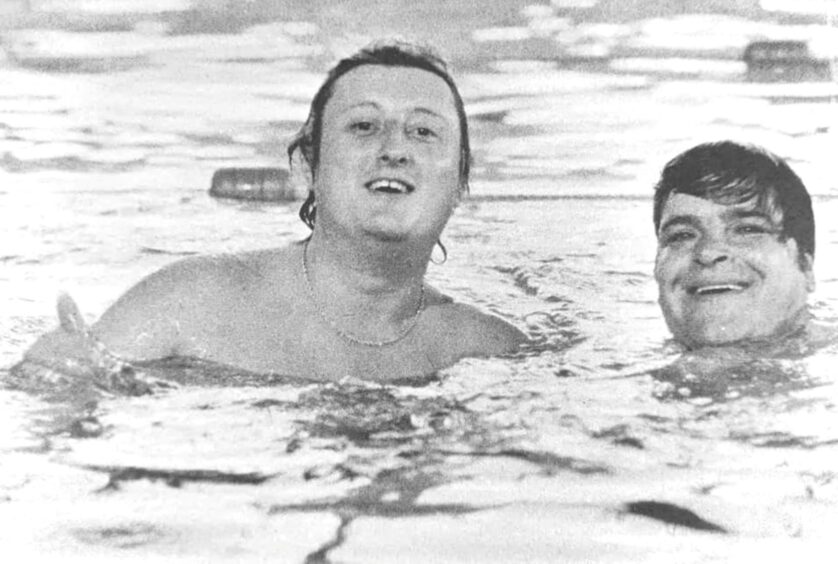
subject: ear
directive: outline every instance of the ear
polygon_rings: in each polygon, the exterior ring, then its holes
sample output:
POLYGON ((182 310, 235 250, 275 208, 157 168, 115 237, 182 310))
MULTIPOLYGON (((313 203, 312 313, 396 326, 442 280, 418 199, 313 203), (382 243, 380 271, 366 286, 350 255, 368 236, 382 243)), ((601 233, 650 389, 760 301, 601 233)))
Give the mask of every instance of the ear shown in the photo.
POLYGON ((306 159, 302 155, 301 150, 297 150, 293 155, 291 161, 291 181, 295 196, 304 201, 313 189, 313 177, 311 167, 306 159))
POLYGON ((294 165, 299 168, 300 173, 305 177, 309 184, 313 181, 314 173, 311 163, 311 158, 310 151, 305 147, 300 146, 294 155, 294 165))
POLYGON ((811 254, 807 253, 803 255, 801 262, 801 267, 804 273, 806 280, 806 286, 808 292, 813 292, 815 289, 815 281, 813 269, 813 258, 811 254))

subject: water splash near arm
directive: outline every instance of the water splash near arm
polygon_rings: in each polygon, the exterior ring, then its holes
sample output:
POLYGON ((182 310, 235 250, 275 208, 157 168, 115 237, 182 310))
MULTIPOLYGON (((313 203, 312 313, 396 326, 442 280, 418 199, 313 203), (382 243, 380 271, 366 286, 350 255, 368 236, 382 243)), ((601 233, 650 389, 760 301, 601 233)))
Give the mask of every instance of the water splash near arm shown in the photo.
POLYGON ((104 393, 133 396, 151 393, 151 387, 144 377, 132 365, 109 351, 90 331, 75 301, 67 293, 62 293, 57 299, 58 328, 40 337, 24 355, 23 360, 10 369, 7 387, 54 397, 60 397, 69 395, 91 397, 104 393))

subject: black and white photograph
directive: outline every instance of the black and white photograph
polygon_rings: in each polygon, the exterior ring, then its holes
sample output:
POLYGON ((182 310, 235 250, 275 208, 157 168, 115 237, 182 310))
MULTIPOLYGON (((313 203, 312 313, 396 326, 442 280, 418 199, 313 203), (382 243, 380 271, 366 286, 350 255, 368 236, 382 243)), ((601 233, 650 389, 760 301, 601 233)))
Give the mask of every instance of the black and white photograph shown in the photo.
POLYGON ((838 0, 0 0, 0 554, 5 562, 388 564, 832 563, 838 541, 838 253, 838 0))

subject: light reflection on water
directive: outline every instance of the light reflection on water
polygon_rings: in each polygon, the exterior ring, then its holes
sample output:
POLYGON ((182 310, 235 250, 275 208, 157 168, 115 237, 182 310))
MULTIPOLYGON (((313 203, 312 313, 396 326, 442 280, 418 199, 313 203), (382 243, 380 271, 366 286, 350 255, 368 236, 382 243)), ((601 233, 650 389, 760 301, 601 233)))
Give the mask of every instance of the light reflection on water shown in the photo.
MULTIPOLYGON (((736 84, 542 69, 536 74, 525 64, 459 73, 472 121, 476 162, 471 200, 462 203, 444 236, 450 255, 447 264, 430 267, 429 280, 455 297, 503 316, 529 332, 536 344, 514 358, 465 360, 428 385, 381 387, 358 382, 319 386, 284 383, 269 388, 188 386, 149 397, 104 399, 97 408, 70 409, 16 392, 2 392, 4 478, 0 514, 22 531, 21 538, 59 551, 78 546, 131 547, 140 555, 174 541, 193 553, 210 536, 219 547, 241 545, 206 515, 230 510, 252 531, 262 531, 263 519, 314 514, 319 519, 303 555, 331 545, 338 561, 364 561, 368 551, 404 556, 410 549, 418 561, 440 561, 464 550, 476 561, 510 561, 526 547, 539 555, 569 548, 577 561, 610 561, 679 553, 679 544, 658 521, 680 524, 682 544, 714 526, 735 534, 722 542, 702 536, 704 555, 742 554, 764 537, 822 539, 832 534, 838 499, 833 461, 838 434, 834 385, 836 272, 829 258, 838 241, 828 220, 835 212, 829 105, 773 104, 736 84), (817 332, 797 349, 720 357, 681 356, 661 322, 651 273, 654 248, 649 197, 655 173, 668 158, 693 143, 725 136, 762 143, 788 157, 818 198, 817 332), (143 516, 155 497, 176 500, 176 509, 143 516), (206 514, 190 529, 184 525, 185 506, 206 514), (12 514, 22 502, 35 508, 15 523, 12 514), (89 495, 104 487, 113 497, 89 495)), ((32 339, 53 324, 52 299, 58 289, 70 290, 91 320, 138 278, 184 254, 233 251, 289 243, 306 234, 293 206, 215 202, 206 196, 210 175, 219 166, 264 166, 283 161, 283 143, 305 115, 306 103, 322 75, 298 54, 261 53, 258 39, 246 35, 249 52, 231 58, 208 37, 181 38, 157 52, 155 64, 118 74, 50 75, 0 67, 0 151, 3 155, 0 293, 9 298, 0 327, 0 366, 10 366, 32 339)), ((210 385, 225 378, 217 368, 147 367, 210 385)), ((274 546, 253 540, 246 554, 266 554, 274 546)))

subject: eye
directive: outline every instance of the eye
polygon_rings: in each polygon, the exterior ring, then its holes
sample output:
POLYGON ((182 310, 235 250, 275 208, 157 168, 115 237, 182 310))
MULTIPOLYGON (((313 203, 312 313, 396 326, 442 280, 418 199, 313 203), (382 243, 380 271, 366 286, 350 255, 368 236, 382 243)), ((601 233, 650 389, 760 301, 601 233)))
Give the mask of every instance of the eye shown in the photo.
POLYGON ((422 125, 418 125, 420 126, 415 126, 412 130, 413 135, 420 139, 431 139, 439 136, 435 132, 432 128, 422 125))
POLYGON ((662 234, 661 241, 664 245, 668 245, 686 242, 695 238, 695 233, 690 230, 678 230, 674 231, 670 231, 662 234))
POLYGON ((349 128, 351 132, 362 135, 372 133, 375 129, 375 123, 370 120, 359 119, 353 121, 349 124, 349 128))
POLYGON ((733 230, 736 235, 745 236, 753 236, 769 234, 772 235, 777 233, 777 231, 774 227, 760 223, 742 223, 735 225, 733 230))

